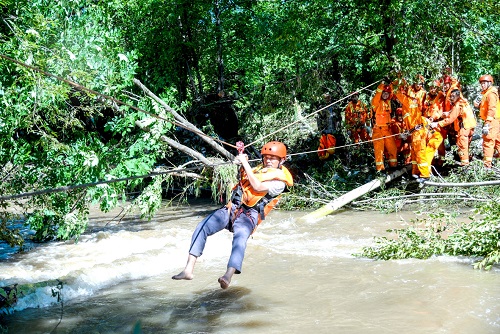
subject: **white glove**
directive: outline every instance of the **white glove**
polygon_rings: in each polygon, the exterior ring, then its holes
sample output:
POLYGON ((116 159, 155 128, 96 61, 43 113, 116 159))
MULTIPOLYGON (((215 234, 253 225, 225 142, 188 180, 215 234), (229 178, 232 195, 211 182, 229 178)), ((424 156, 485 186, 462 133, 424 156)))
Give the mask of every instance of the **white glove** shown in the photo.
POLYGON ((366 125, 365 124, 365 129, 370 136, 371 138, 372 134, 372 128, 370 126, 366 125))
POLYGON ((489 133, 489 124, 487 123, 486 122, 483 126, 482 130, 482 134, 485 136, 487 136, 489 133))

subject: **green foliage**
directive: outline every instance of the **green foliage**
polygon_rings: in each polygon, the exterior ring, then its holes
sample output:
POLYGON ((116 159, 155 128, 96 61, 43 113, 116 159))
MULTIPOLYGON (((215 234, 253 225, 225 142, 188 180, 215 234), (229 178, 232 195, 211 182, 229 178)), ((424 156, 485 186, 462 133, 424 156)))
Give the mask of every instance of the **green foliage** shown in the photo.
MULTIPOLYGON (((28 190, 50 188, 95 181, 109 175, 123 176, 125 168, 119 169, 122 174, 114 173, 113 166, 117 166, 124 157, 122 144, 127 144, 131 137, 121 141, 117 136, 107 144, 101 140, 105 129, 97 129, 96 124, 106 122, 106 114, 114 107, 97 97, 72 88, 65 83, 8 62, 2 58, 0 62, 0 114, 2 121, 0 128, 0 162, 4 165, 12 164, 17 170, 2 185, 3 195, 21 193, 28 190)), ((11 57, 104 93, 113 95, 130 85, 136 66, 136 53, 126 51, 120 43, 122 36, 120 31, 113 26, 112 17, 101 8, 84 1, 18 1, 9 5, 11 16, 4 21, 6 29, 0 31, 3 42, 0 46, 0 53, 7 54, 11 57)), ((87 194, 83 191, 32 198, 19 204, 26 217, 26 224, 35 231, 35 239, 44 240, 77 238, 86 228, 88 211, 86 202, 87 194)), ((128 169, 145 169, 144 164, 152 165, 152 159, 143 159, 136 163, 129 163, 128 169)), ((124 187, 119 184, 108 187, 113 189, 110 193, 123 193, 124 187)), ((3 224, 2 232, 9 234, 10 226, 3 224)), ((102 196, 99 190, 88 194, 102 196)), ((109 208, 109 201, 102 206, 109 208)))
POLYGON ((358 256, 384 260, 413 258, 426 259, 436 255, 466 256, 481 259, 474 264, 475 268, 490 270, 493 265, 500 263, 500 225, 497 219, 500 208, 499 202, 493 202, 481 207, 470 222, 457 222, 453 214, 445 213, 429 214, 428 218, 414 220, 412 226, 402 229, 388 230, 394 237, 375 237, 375 246, 365 247, 358 256))
POLYGON ((475 268, 489 270, 495 264, 500 263, 500 223, 498 219, 500 212, 500 203, 497 201, 491 201, 478 208, 476 214, 481 218, 476 220, 469 224, 463 225, 448 238, 448 253, 452 255, 458 255, 483 258, 482 260, 475 263, 475 268))
POLYGON ((213 175, 210 184, 211 191, 213 200, 220 203, 221 202, 226 201, 230 198, 232 189, 237 182, 237 174, 238 172, 236 166, 232 164, 221 164, 213 168, 213 175))
POLYGON ((16 221, 21 221, 21 217, 17 215, 11 213, 5 212, 0 212, 0 240, 6 242, 9 246, 13 247, 18 246, 22 246, 24 241, 19 228, 12 227, 16 221))
POLYGON ((34 241, 65 240, 73 238, 77 240, 80 235, 85 231, 88 221, 88 209, 84 202, 81 200, 84 193, 79 196, 73 196, 67 193, 61 193, 44 196, 38 204, 38 208, 32 212, 25 215, 27 218, 25 224, 35 231, 34 241), (75 202, 72 201, 76 198, 75 202))
POLYGON ((162 184, 166 177, 168 178, 169 176, 164 177, 162 176, 155 176, 152 181, 141 193, 138 197, 134 199, 132 203, 132 207, 136 207, 140 210, 141 218, 146 218, 150 220, 161 206, 162 200, 162 184))

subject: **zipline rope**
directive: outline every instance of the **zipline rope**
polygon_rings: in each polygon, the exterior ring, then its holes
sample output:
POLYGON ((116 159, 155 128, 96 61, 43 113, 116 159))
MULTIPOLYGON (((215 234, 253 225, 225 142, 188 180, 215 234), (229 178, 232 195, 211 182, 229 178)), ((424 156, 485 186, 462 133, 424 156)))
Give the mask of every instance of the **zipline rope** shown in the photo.
MULTIPOLYGON (((395 137, 393 136, 398 136, 401 134, 392 134, 394 135, 390 135, 374 139, 366 140, 368 141, 362 141, 355 143, 332 147, 336 150, 337 149, 350 147, 354 146, 361 145, 372 142, 385 139, 386 138, 395 137)), ((332 149, 332 148, 328 148, 324 149, 307 151, 296 153, 289 154, 289 156, 292 156, 304 154, 315 153, 325 151, 332 149)))
MULTIPOLYGON (((161 172, 153 172, 148 174, 137 176, 133 176, 93 182, 55 188, 50 188, 42 190, 17 194, 13 195, 0 196, 0 201, 26 197, 30 197, 38 195, 62 192, 82 188, 90 187, 105 184, 121 182, 137 179, 145 178, 162 175, 179 172, 183 172, 191 170, 195 170, 207 167, 211 168, 223 165, 232 164, 234 162, 225 162, 221 163, 208 165, 204 164, 201 166, 177 168, 161 172)), ((326 148, 321 150, 316 150, 299 153, 290 154, 287 156, 293 156, 303 154, 315 153, 327 150, 326 148)), ((370 142, 375 140, 360 142, 337 147, 335 149, 358 145, 370 142)), ((248 162, 258 161, 261 159, 252 159, 248 162)), ((376 140, 380 140, 384 138, 378 138, 376 140)), ((386 138, 391 136, 387 136, 386 138)))
MULTIPOLYGON (((308 118, 314 115, 315 115, 321 111, 326 109, 336 104, 337 104, 353 95, 358 94, 360 91, 376 84, 383 80, 384 79, 381 79, 354 92, 353 92, 346 96, 330 104, 325 106, 306 116, 304 118, 308 118)), ((284 126, 273 132, 254 141, 247 145, 245 146, 249 146, 254 144, 266 138, 284 130, 285 129, 291 126, 303 121, 302 119, 301 119, 284 126)))

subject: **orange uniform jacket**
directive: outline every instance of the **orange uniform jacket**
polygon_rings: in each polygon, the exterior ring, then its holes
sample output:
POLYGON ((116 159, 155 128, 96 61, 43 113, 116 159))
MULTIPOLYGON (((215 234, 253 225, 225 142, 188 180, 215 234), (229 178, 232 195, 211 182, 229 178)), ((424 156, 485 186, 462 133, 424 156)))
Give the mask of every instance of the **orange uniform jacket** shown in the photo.
POLYGON ((443 104, 445 97, 443 93, 442 92, 438 92, 438 94, 434 97, 430 97, 430 95, 427 95, 426 108, 426 112, 425 110, 426 117, 431 118, 434 120, 438 120, 441 119, 443 110, 443 104))
POLYGON ((406 130, 410 130, 414 129, 418 125, 425 124, 423 118, 422 111, 424 108, 424 104, 426 93, 423 89, 416 91, 411 87, 406 89, 406 83, 403 81, 403 85, 399 87, 395 94, 398 100, 402 103, 403 107, 403 122, 406 130))
POLYGON ((320 138, 319 142, 320 142, 318 149, 318 156, 320 160, 324 160, 328 158, 332 153, 333 155, 335 151, 336 139, 332 134, 327 134, 323 133, 320 138))
POLYGON ((439 127, 444 127, 453 123, 454 123, 454 129, 458 132, 462 128, 467 130, 475 128, 477 124, 472 109, 469 104, 464 98, 460 98, 453 106, 448 118, 445 119, 438 122, 439 127))
POLYGON ((350 128, 356 128, 364 125, 367 119, 368 115, 366 105, 362 101, 358 100, 354 106, 352 102, 349 102, 345 109, 345 114, 346 122, 350 128))
POLYGON ((496 87, 492 86, 485 91, 481 93, 483 94, 479 108, 480 112, 480 117, 485 121, 489 121, 495 119, 500 119, 500 108, 499 104, 500 104, 498 95, 498 91, 496 87))
POLYGON ((382 94, 382 90, 385 84, 380 84, 376 91, 375 95, 372 99, 372 107, 374 112, 375 120, 375 125, 380 126, 384 126, 388 125, 391 121, 391 105, 390 100, 391 96, 385 101, 381 99, 382 94))

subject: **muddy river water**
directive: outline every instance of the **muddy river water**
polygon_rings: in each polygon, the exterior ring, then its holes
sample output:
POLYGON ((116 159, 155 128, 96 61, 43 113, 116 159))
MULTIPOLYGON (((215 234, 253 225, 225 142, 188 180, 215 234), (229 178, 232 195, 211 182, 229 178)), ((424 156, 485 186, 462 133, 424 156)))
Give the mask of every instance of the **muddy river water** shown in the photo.
POLYGON ((36 283, 3 320, 9 333, 321 333, 500 333, 500 271, 498 267, 489 272, 473 270, 470 258, 438 257, 426 260, 374 261, 353 256, 365 246, 374 244, 373 236, 386 235, 386 229, 406 227, 417 214, 410 212, 386 214, 375 212, 343 211, 314 222, 299 221, 305 212, 274 211, 249 241, 242 274, 235 276, 227 291, 220 288, 216 279, 224 273, 231 246, 231 233, 224 231, 209 238, 204 254, 198 260, 193 281, 173 281, 170 276, 178 273, 185 264, 192 231, 200 220, 216 207, 202 202, 188 206, 162 209, 151 221, 141 221, 132 217, 121 222, 111 221, 116 212, 105 215, 95 212, 88 230, 78 242, 60 242, 37 246, 25 254, 14 254, 0 261, 0 285, 36 283), (63 283, 57 287, 57 278, 63 283))

